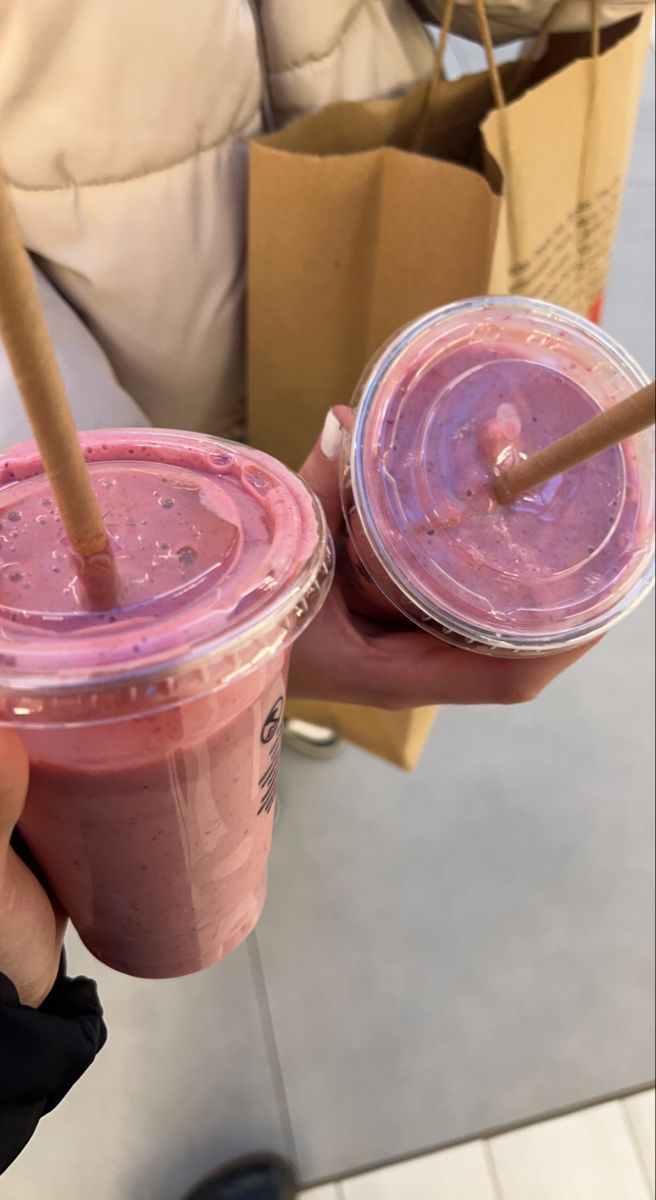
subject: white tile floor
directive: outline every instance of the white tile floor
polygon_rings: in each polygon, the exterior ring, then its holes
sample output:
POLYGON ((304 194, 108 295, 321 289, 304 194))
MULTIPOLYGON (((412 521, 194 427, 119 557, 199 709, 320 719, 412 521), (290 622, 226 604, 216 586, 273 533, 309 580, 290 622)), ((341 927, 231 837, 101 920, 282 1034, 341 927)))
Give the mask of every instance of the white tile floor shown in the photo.
POLYGON ((484 1144, 479 1141, 356 1178, 341 1185, 344 1200, 436 1200, 448 1197, 453 1200, 496 1200, 493 1181, 490 1173, 484 1144))
POLYGON ((303 1200, 654 1200, 654 1091, 647 1091, 623 1101, 612 1102, 510 1132, 485 1142, 480 1140, 304 1193, 303 1200))

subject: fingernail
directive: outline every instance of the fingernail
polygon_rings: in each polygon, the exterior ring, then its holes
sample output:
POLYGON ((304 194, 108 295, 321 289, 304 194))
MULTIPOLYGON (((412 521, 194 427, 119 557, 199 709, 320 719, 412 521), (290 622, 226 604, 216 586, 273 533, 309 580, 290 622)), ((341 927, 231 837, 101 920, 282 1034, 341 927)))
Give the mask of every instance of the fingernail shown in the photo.
POLYGON ((337 418, 331 409, 327 414, 320 440, 320 445, 321 451, 327 459, 333 461, 338 458, 340 451, 342 436, 342 428, 337 418))

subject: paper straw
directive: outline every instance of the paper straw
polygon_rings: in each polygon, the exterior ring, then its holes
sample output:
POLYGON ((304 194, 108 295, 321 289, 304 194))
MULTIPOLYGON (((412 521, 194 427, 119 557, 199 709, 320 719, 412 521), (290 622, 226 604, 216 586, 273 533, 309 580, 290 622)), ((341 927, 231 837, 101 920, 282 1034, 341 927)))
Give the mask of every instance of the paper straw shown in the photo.
POLYGON ((3 176, 0 171, 0 334, 73 551, 80 559, 80 575, 94 607, 114 607, 116 582, 109 540, 82 450, 40 302, 29 257, 23 246, 17 221, 3 176))
POLYGON ((656 420, 656 383, 652 383, 606 410, 539 452, 517 464, 499 476, 496 482, 496 493, 499 503, 506 504, 571 468, 649 427, 656 420))

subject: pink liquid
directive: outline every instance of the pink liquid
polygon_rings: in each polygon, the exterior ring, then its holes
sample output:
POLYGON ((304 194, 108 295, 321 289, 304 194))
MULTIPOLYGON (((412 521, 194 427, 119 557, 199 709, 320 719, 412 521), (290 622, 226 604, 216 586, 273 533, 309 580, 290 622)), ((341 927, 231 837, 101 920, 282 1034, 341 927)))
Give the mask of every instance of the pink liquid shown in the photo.
POLYGON ((112 442, 93 436, 89 456, 93 480, 113 542, 121 586, 119 611, 90 614, 52 497, 29 452, 11 459, 0 486, 0 672, 16 655, 42 670, 106 671, 126 681, 53 701, 44 697, 44 723, 22 730, 31 758, 31 785, 21 830, 88 947, 103 961, 124 972, 151 977, 182 975, 203 968, 232 951, 256 925, 265 897, 290 642, 275 621, 258 634, 259 623, 301 576, 319 541, 316 511, 301 482, 274 462, 243 448, 224 448, 206 439, 143 444, 134 432, 112 442), (213 661, 193 658, 194 648, 251 629, 254 640, 254 668, 239 672, 239 650, 213 661), (160 663, 164 672, 139 682, 139 673, 160 663), (162 693, 150 704, 148 687, 162 693))
POLYGON ((460 630, 482 631, 502 639, 558 638, 599 619, 648 567, 652 556, 653 504, 651 468, 645 472, 636 438, 585 462, 507 506, 499 506, 494 493, 495 476, 564 435, 634 388, 630 379, 611 372, 582 340, 532 326, 532 317, 491 313, 488 321, 460 318, 440 337, 439 318, 413 352, 412 344, 380 375, 361 441, 361 490, 366 496, 367 518, 353 506, 348 519, 359 562, 353 556, 352 601, 363 610, 390 617, 407 607, 406 593, 419 597, 419 605, 408 614, 419 620, 441 633, 440 614, 453 641, 460 630), (382 574, 378 538, 393 570, 382 574), (394 607, 373 590, 377 582, 394 607), (374 536, 365 536, 364 519, 374 536))
POLYGON ((414 567, 421 586, 430 588, 435 559, 439 559, 440 581, 461 614, 478 620, 483 613, 505 625, 542 628, 547 612, 574 612, 610 589, 634 556, 638 517, 634 451, 615 448, 583 463, 509 506, 500 506, 493 495, 493 468, 512 464, 519 453, 528 457, 600 412, 581 386, 549 368, 516 360, 510 346, 493 348, 463 347, 427 370, 398 415, 392 407, 389 419, 395 419, 395 443, 384 461, 417 537, 414 567), (437 393, 442 397, 422 443, 423 472, 412 471, 415 434, 429 400, 437 393), (624 461, 631 473, 626 487, 624 461))

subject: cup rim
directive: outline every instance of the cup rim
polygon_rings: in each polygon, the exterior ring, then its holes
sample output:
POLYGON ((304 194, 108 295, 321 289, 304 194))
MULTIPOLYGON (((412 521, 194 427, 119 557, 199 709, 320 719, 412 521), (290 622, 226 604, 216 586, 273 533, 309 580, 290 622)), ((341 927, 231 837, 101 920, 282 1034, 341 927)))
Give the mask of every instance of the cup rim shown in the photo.
POLYGON ((508 308, 526 313, 535 312, 585 336, 621 363, 626 372, 632 375, 637 388, 649 382, 649 377, 632 356, 613 338, 587 319, 556 305, 526 296, 477 296, 434 309, 409 323, 390 338, 367 368, 356 391, 353 404, 357 409, 345 463, 352 499, 369 546, 381 568, 381 578, 375 582, 397 608, 399 592, 417 613, 412 619, 421 627, 439 626, 465 644, 482 651, 508 655, 523 654, 534 656, 573 649, 599 637, 635 609, 654 587, 655 576, 654 545, 640 575, 618 601, 580 628, 537 633, 494 630, 484 624, 465 619, 438 603, 413 583, 386 548, 385 540, 370 512, 364 475, 364 430, 380 386, 399 356, 432 327, 455 316, 469 312, 484 312, 508 308), (393 585, 385 592, 385 579, 393 585))
MULTIPOLYGON (((334 550, 323 510, 306 481, 273 459, 277 472, 292 476, 307 497, 316 522, 316 539, 312 553, 294 578, 261 609, 227 630, 209 634, 180 653, 173 649, 141 664, 123 659, 89 667, 74 666, 57 672, 27 667, 24 671, 4 663, 0 642, 0 726, 3 722, 3 707, 9 704, 9 718, 30 716, 33 701, 116 692, 133 697, 135 704, 160 708, 174 702, 182 677, 212 676, 212 689, 231 684, 287 649, 311 621, 328 593, 334 571, 334 550), (224 679, 218 678, 223 667, 224 679)), ((203 434, 150 428, 92 430, 80 433, 82 446, 135 438, 142 444, 172 446, 181 441, 193 448, 247 453, 256 460, 270 460, 270 456, 245 445, 203 434)), ((34 443, 28 441, 5 451, 4 460, 28 449, 38 459, 34 443)), ((56 664, 57 645, 48 656, 56 664)))

